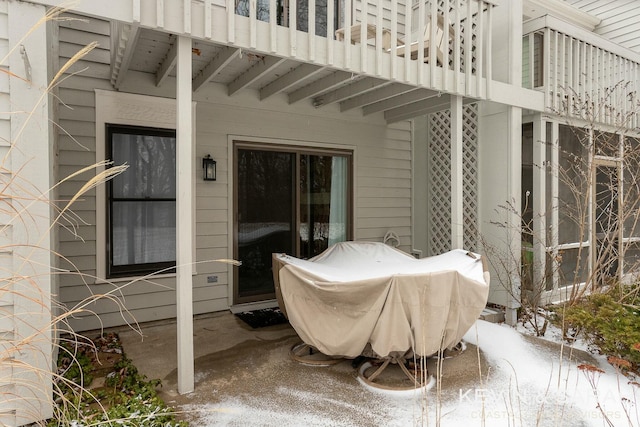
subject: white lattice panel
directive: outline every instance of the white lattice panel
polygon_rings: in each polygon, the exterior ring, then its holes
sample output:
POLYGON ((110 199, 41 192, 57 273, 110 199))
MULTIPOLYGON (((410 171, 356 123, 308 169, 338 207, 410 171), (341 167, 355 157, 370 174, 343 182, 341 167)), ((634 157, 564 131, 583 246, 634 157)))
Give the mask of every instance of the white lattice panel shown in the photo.
POLYGON ((478 224, 478 131, 478 113, 477 104, 471 104, 463 108, 463 184, 464 240, 464 245, 466 249, 473 250, 477 250, 479 233, 478 224))
MULTIPOLYGON (((429 128, 428 161, 428 216, 427 221, 429 232, 428 250, 430 255, 442 253, 451 249, 451 113, 447 110, 429 115, 428 124, 429 128)), ((478 146, 477 142, 478 134, 478 119, 477 106, 473 104, 463 107, 463 178, 464 244, 466 249, 475 250, 478 246, 478 181, 477 174, 478 146)))
POLYGON ((450 111, 448 110, 429 115, 428 171, 428 227, 430 237, 428 242, 430 255, 437 254, 450 250, 451 246, 451 165, 451 139, 450 128, 451 118, 450 111))

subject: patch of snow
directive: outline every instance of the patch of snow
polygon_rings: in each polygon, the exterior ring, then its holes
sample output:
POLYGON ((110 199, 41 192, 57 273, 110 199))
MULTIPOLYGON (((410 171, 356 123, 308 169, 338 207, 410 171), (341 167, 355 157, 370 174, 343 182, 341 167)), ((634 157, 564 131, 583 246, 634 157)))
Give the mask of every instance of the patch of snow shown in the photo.
POLYGON ((206 426, 258 425, 281 427, 307 425, 320 426, 349 426, 372 425, 399 426, 440 425, 450 427, 465 427, 470 425, 498 427, 551 426, 640 426, 640 418, 636 395, 640 390, 605 361, 605 357, 595 357, 597 367, 589 369, 581 368, 575 360, 567 360, 570 348, 563 348, 564 357, 545 346, 527 339, 516 329, 479 320, 465 335, 464 340, 479 347, 489 365, 488 371, 482 373, 483 380, 469 388, 438 396, 435 389, 410 396, 394 393, 368 392, 367 402, 346 402, 334 398, 331 391, 335 384, 328 383, 318 387, 318 392, 307 392, 280 386, 275 396, 251 396, 231 397, 216 404, 195 405, 180 408, 197 415, 197 421, 191 425, 206 426), (296 405, 281 405, 282 399, 291 399, 296 405), (362 417, 363 423, 353 423, 358 417, 362 417))

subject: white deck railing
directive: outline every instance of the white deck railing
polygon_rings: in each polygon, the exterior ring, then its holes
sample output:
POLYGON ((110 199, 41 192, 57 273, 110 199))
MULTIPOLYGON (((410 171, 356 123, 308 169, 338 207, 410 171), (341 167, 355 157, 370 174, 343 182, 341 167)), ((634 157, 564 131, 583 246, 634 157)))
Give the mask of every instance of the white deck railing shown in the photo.
MULTIPOLYGON (((507 90, 506 85, 492 81, 492 47, 493 7, 500 7, 498 0, 222 0, 121 0, 117 2, 89 1, 74 3, 71 9, 76 12, 128 24, 134 29, 149 28, 191 37, 279 58, 314 64, 359 75, 366 75, 449 93, 484 99, 491 98, 491 86, 507 90)), ((50 5, 60 4, 58 0, 29 0, 35 3, 50 5)), ((127 40, 120 40, 122 49, 128 49, 127 40)), ((504 101, 509 98, 496 93, 504 101)), ((523 106, 538 102, 523 102, 523 106)))
MULTIPOLYGON (((493 1, 488 0, 441 0, 437 1, 395 0, 366 1, 340 0, 338 8, 333 0, 289 1, 287 9, 280 0, 226 0, 228 43, 306 62, 312 62, 358 73, 417 85, 443 91, 482 98, 487 96, 487 81, 491 80, 491 34, 493 1)), ((204 9, 217 6, 205 0, 204 9)))
POLYGON ((593 33, 547 15, 524 23, 523 32, 523 87, 542 90, 545 95, 545 105, 548 111, 576 118, 618 127, 633 128, 638 127, 638 91, 640 83, 640 55, 593 33))

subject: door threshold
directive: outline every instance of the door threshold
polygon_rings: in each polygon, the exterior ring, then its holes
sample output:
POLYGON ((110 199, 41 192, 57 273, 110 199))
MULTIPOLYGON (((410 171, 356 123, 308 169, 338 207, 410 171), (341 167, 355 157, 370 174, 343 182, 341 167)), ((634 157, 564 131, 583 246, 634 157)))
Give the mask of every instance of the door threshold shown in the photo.
POLYGON ((257 310, 269 308, 278 308, 278 303, 276 299, 271 300, 267 300, 248 303, 238 304, 233 305, 229 307, 231 313, 235 314, 244 312, 257 310))

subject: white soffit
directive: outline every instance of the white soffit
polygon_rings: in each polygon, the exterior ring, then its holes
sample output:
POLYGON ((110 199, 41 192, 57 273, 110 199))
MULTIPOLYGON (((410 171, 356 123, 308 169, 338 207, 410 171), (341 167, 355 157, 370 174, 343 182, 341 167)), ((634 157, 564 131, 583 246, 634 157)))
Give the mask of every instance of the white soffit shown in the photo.
POLYGON ((535 18, 548 14, 569 22, 585 29, 592 31, 600 24, 601 20, 597 17, 581 10, 561 0, 523 0, 523 12, 524 20, 535 18))

